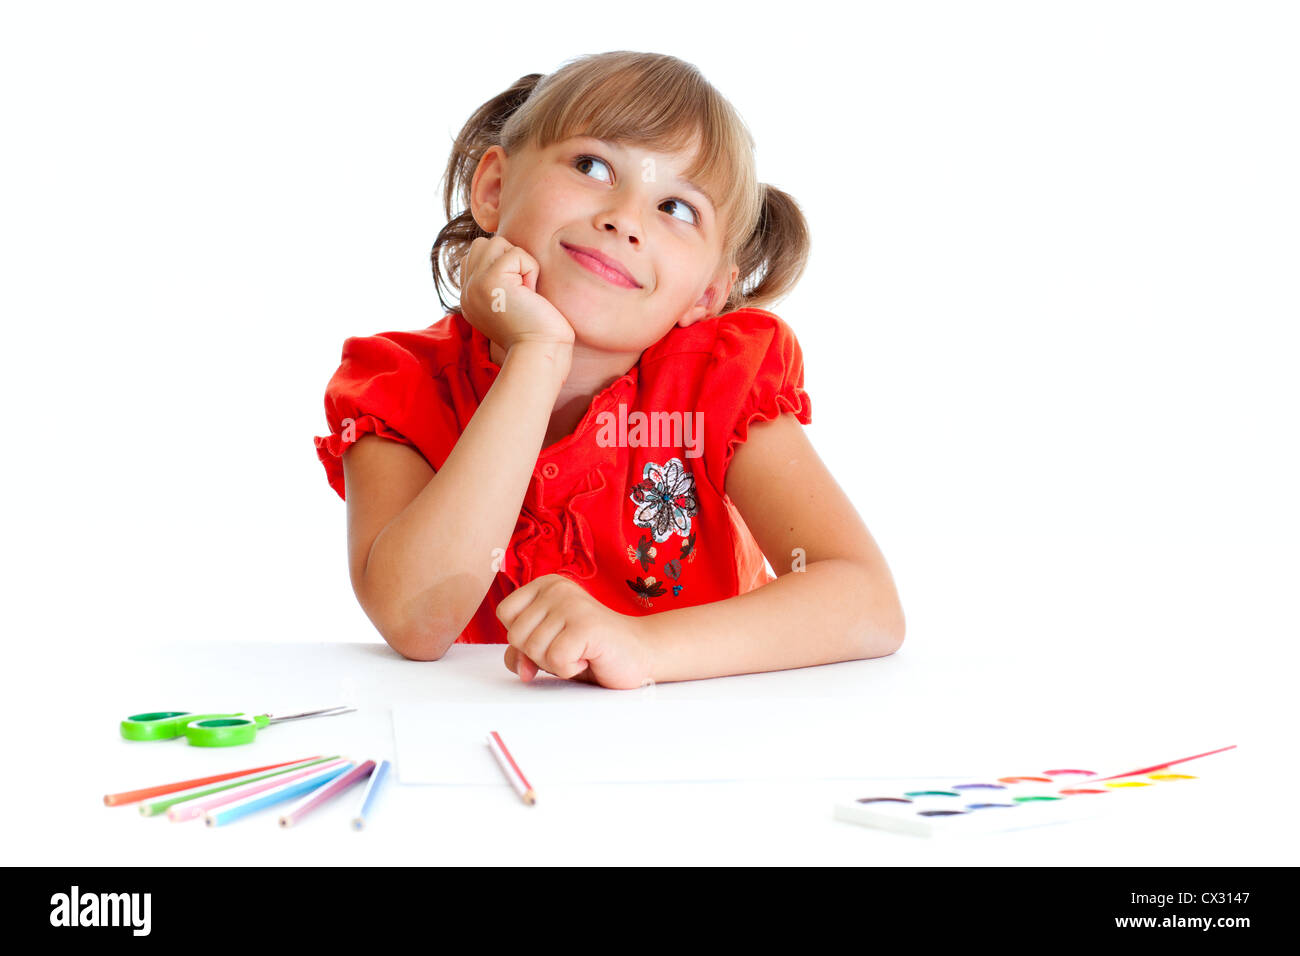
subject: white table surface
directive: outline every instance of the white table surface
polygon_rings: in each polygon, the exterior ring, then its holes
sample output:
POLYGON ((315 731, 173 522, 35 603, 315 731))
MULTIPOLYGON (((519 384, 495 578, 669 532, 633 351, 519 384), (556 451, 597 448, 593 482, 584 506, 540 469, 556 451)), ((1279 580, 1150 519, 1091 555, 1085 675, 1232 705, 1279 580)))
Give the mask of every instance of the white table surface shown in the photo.
POLYGON ((1217 662, 1093 658, 1066 669, 1017 654, 930 655, 907 647, 888 659, 656 686, 656 700, 855 696, 880 730, 881 773, 858 786, 842 780, 552 786, 529 808, 506 786, 402 786, 391 777, 365 832, 347 827, 359 789, 289 829, 278 828, 274 810, 216 829, 140 816, 134 806, 105 808, 103 794, 319 754, 341 753, 355 759, 394 757, 391 707, 424 700, 535 701, 543 721, 554 677, 526 686, 502 666, 502 647, 454 646, 440 662, 406 662, 382 644, 231 642, 114 647, 59 662, 51 652, 40 682, 9 681, 21 707, 48 711, 21 736, 3 795, 5 863, 39 865, 423 864, 428 865, 584 864, 1079 865, 1291 865, 1297 857, 1289 812, 1275 821, 1261 808, 1293 783, 1296 773, 1278 759, 1283 715, 1216 694, 1217 662), (1100 741, 1148 754, 1153 763, 1234 743, 1230 807, 1157 820, 1117 817, 959 840, 929 840, 883 832, 831 819, 834 801, 889 787, 891 753, 935 753, 937 776, 954 753, 966 754, 993 776, 1022 752, 1029 772, 1046 744, 1060 743, 1059 759, 1100 741), (120 738, 117 723, 128 714, 161 709, 289 711, 353 703, 357 713, 281 724, 263 731, 253 746, 216 750, 191 747, 182 740, 141 744, 120 738))

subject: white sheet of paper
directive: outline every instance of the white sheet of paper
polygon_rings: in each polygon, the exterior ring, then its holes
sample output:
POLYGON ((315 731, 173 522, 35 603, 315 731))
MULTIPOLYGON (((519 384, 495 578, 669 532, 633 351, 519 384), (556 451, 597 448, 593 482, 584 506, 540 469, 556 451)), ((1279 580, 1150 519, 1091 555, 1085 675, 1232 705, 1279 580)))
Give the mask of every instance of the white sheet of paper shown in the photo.
POLYGON ((463 701, 398 706, 393 713, 399 781, 404 784, 504 784, 504 778, 485 742, 489 731, 498 731, 533 787, 540 789, 548 784, 889 778, 949 776, 974 779, 981 775, 1027 773, 1089 759, 1124 770, 1198 751, 1179 751, 1180 744, 1124 741, 1092 729, 1070 742, 1058 730, 1026 721, 993 726, 975 716, 967 724, 935 726, 920 715, 901 714, 862 698, 781 698, 742 700, 655 699, 652 694, 574 691, 549 694, 527 703, 486 703, 463 701))
POLYGON ((455 702, 401 706, 394 709, 394 729, 400 781, 404 784, 501 784, 504 778, 485 742, 488 732, 497 730, 529 781, 537 788, 553 783, 661 782, 858 776, 881 772, 866 750, 853 744, 871 730, 858 702, 841 700, 714 701, 700 700, 653 700, 611 704, 566 698, 518 704, 455 702))

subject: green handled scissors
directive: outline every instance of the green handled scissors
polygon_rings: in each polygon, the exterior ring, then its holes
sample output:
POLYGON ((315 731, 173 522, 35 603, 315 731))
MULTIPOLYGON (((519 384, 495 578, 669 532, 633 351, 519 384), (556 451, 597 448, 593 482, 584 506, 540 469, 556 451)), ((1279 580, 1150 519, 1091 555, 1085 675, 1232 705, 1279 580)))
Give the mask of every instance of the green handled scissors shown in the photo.
POLYGON ((351 712, 356 709, 345 705, 278 717, 266 714, 246 718, 242 713, 202 714, 180 711, 143 713, 127 717, 120 725, 121 735, 128 740, 147 741, 170 739, 184 735, 191 745, 209 747, 231 746, 254 742, 257 731, 271 724, 290 720, 319 716, 330 716, 351 712))

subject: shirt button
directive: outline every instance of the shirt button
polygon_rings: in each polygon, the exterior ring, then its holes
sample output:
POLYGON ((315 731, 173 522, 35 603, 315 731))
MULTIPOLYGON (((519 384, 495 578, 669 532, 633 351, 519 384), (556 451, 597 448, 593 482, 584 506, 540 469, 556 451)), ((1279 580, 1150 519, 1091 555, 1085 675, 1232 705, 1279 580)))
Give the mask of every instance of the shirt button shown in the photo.
POLYGON ((543 525, 542 529, 542 533, 544 537, 549 537, 554 533, 550 525, 543 525))
POLYGON ((547 462, 542 469, 542 474, 544 478, 549 479, 555 478, 559 472, 558 466, 551 462, 547 462))

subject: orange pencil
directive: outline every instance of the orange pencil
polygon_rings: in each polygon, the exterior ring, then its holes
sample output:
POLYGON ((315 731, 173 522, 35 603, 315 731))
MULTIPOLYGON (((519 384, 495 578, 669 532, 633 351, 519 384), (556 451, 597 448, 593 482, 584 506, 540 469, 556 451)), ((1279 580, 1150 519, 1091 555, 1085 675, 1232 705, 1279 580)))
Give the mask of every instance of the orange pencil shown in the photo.
POLYGON ((241 770, 195 779, 107 795, 103 797, 104 804, 110 806, 141 801, 150 797, 179 791, 244 775, 285 766, 305 760, 318 759, 314 757, 308 757, 260 767, 241 770))

